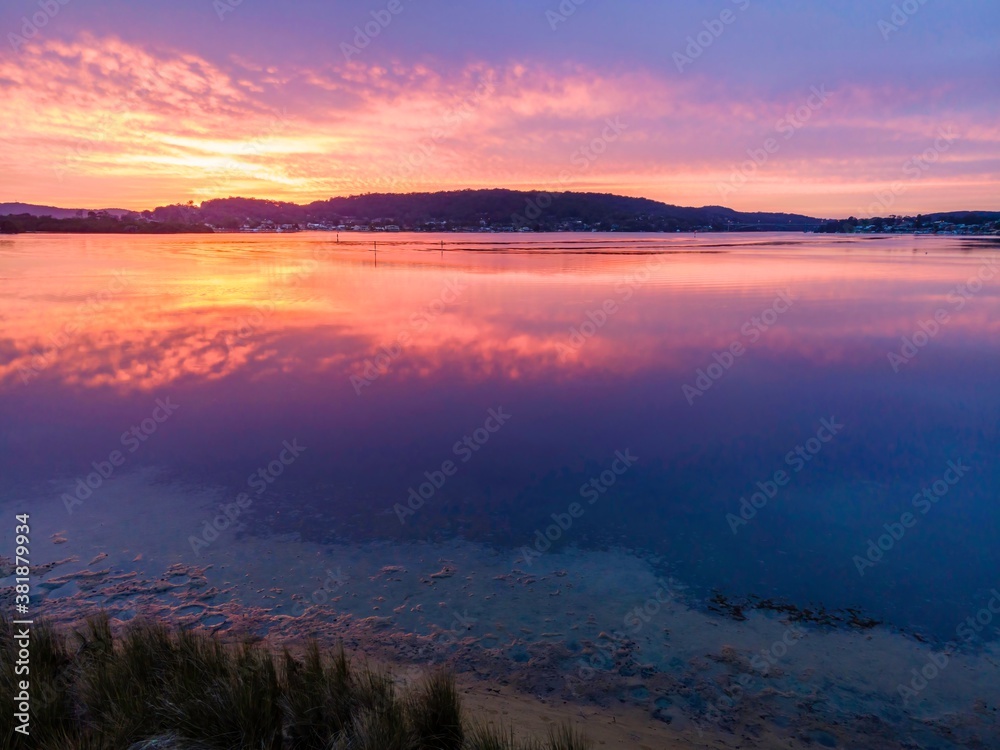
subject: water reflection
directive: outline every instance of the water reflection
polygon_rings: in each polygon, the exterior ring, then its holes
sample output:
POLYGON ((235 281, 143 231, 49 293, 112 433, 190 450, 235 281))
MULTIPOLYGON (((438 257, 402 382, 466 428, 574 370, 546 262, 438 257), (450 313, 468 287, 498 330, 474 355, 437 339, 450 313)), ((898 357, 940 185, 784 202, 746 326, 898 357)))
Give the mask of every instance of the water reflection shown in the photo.
POLYGON ((639 462, 558 544, 619 545, 656 552, 669 569, 702 592, 713 588, 839 606, 859 605, 894 622, 946 632, 969 600, 996 585, 997 439, 1000 312, 995 279, 969 295, 958 291, 993 261, 997 247, 953 238, 827 238, 794 236, 614 237, 395 236, 344 240, 312 233, 288 236, 108 237, 26 236, 0 242, 0 415, 3 477, 26 493, 77 476, 164 396, 182 405, 171 426, 135 458, 174 479, 202 486, 240 486, 280 440, 297 434, 310 453, 271 497, 267 524, 317 541, 463 537, 517 550, 567 506, 618 450, 632 449, 639 462), (910 506, 912 497, 957 459, 971 466, 968 475, 877 567, 860 576, 852 559, 910 506), (425 475, 453 455, 452 446, 499 406, 512 413, 511 423, 404 525, 392 510, 425 475), (736 535, 727 519, 761 482, 766 484, 830 417, 845 425, 736 535), (942 308, 949 319, 897 373, 888 358, 942 308), (767 314, 781 294, 793 300, 779 315, 767 314))

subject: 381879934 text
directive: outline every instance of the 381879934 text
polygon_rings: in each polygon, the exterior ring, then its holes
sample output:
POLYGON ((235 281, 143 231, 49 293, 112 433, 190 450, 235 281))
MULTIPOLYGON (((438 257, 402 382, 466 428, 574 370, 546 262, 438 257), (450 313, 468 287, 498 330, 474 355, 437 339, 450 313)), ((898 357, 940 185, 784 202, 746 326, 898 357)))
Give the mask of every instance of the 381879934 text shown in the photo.
POLYGON ((14 666, 15 682, 14 707, 15 731, 26 736, 30 735, 30 627, 34 622, 29 618, 30 590, 30 530, 28 514, 20 514, 15 517, 15 588, 14 607, 16 614, 13 620, 15 649, 16 656, 14 666))

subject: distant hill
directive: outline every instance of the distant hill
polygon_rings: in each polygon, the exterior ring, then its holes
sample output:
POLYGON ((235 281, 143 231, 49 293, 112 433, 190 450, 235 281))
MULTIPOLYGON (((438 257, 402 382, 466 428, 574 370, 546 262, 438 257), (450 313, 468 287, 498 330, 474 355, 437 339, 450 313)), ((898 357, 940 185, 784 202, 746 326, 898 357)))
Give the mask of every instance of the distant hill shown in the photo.
POLYGON ((647 199, 596 193, 563 192, 553 193, 493 189, 401 194, 368 194, 317 201, 307 205, 236 197, 206 201, 199 207, 180 205, 160 207, 152 212, 156 220, 203 222, 221 227, 237 227, 246 222, 305 223, 385 224, 414 229, 487 227, 498 229, 564 230, 569 229, 607 231, 688 231, 697 229, 774 231, 779 230, 804 231, 821 226, 822 220, 802 215, 778 213, 743 213, 717 206, 696 208, 675 206, 647 199))
POLYGON ((21 215, 26 214, 37 217, 48 216, 59 219, 86 217, 89 210, 102 211, 114 216, 119 216, 132 213, 123 209, 71 209, 21 203, 0 203, 0 216, 11 215, 21 215))
POLYGON ((207 231, 215 229, 273 229, 277 225, 390 229, 421 231, 489 230, 666 232, 687 231, 817 231, 829 232, 884 231, 955 231, 949 224, 967 227, 968 233, 996 233, 1000 212, 959 211, 911 217, 830 220, 789 213, 741 212, 721 206, 683 207, 647 199, 602 193, 525 191, 490 189, 401 194, 373 193, 328 199, 307 204, 238 197, 210 200, 199 205, 183 204, 163 206, 138 214, 120 209, 103 209, 100 217, 88 218, 88 209, 69 209, 19 203, 0 203, 0 217, 6 220, 4 231, 99 231, 158 231, 207 231), (116 224, 113 219, 123 216, 128 218, 116 224), (37 217, 51 217, 57 224, 37 217), (37 218, 29 222, 25 214, 37 218))

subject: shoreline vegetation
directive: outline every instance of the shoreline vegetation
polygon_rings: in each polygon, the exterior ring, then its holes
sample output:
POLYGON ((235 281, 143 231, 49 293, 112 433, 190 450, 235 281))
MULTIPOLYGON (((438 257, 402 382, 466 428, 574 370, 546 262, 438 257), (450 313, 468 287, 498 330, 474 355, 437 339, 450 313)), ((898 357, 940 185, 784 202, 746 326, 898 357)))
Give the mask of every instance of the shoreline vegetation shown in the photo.
MULTIPOLYGON (((297 224, 285 225, 260 224, 252 228, 238 229, 226 229, 198 223, 158 222, 132 221, 128 217, 91 219, 60 219, 20 215, 22 216, 0 216, 0 236, 27 234, 146 234, 271 233, 295 233, 303 231, 330 232, 338 231, 335 227, 326 228, 304 227, 297 224)), ((784 230, 770 229, 766 231, 794 231, 819 234, 855 234, 872 235, 911 234, 915 235, 1000 236, 1000 221, 984 225, 954 225, 949 222, 939 221, 940 227, 914 228, 913 223, 901 224, 886 223, 880 219, 853 220, 842 222, 832 222, 817 229, 807 230, 784 230)), ((433 230, 409 229, 399 231, 423 232, 488 233, 513 232, 509 229, 442 228, 433 230)), ((721 229, 709 226, 696 229, 675 230, 675 233, 728 233, 735 230, 721 229)), ((668 230, 628 230, 606 229, 586 231, 606 233, 629 232, 643 234, 665 234, 668 230)), ((339 230, 349 232, 375 232, 398 231, 375 226, 339 230)), ((530 233, 560 233, 577 230, 539 229, 530 233)), ((765 231, 745 228, 738 232, 765 231)), ((903 221, 914 222, 913 216, 903 221)))
MULTIPOLYGON (((134 621, 113 630, 109 617, 101 615, 66 633, 40 623, 31 629, 30 736, 42 750, 233 750, 238 747, 265 750, 588 750, 594 746, 568 724, 555 725, 544 740, 515 740, 514 729, 472 717, 463 708, 453 674, 435 671, 420 684, 400 688, 389 672, 352 665, 342 648, 326 653, 313 641, 295 656, 286 648, 277 654, 260 641, 229 644, 201 631, 181 630, 149 622, 134 621)), ((15 700, 15 710, 0 714, 0 730, 9 743, 17 736, 19 689, 14 623, 0 617, 0 689, 15 700)))
POLYGON ((352 232, 638 232, 661 233, 696 232, 785 232, 1000 235, 1000 212, 964 211, 921 215, 914 217, 896 216, 831 220, 795 214, 766 212, 741 212, 721 206, 691 207, 674 206, 647 199, 598 193, 519 191, 497 189, 399 194, 366 194, 302 204, 236 197, 164 206, 140 212, 117 209, 91 211, 9 203, 0 205, 0 233, 43 232, 102 233, 264 232, 325 231, 352 232))
POLYGON ((27 233, 115 234, 168 234, 191 233, 214 233, 214 228, 199 224, 180 224, 173 222, 140 222, 132 221, 125 217, 77 218, 58 219, 50 217, 39 217, 28 215, 0 216, 0 235, 7 235, 27 233))

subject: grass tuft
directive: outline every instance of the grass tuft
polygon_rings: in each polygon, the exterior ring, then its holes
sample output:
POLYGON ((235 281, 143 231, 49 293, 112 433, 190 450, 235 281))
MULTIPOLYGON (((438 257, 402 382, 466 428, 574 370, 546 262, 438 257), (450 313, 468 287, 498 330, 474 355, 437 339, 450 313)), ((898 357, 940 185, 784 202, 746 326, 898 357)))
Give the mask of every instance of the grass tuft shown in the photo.
MULTIPOLYGON (((152 623, 132 622, 116 634, 107 615, 91 619, 69 638, 40 623, 31 629, 32 743, 41 750, 427 750, 586 750, 590 746, 567 725, 552 734, 548 744, 516 742, 513 734, 486 724, 464 725, 460 698, 453 675, 437 672, 416 689, 400 695, 390 674, 367 668, 353 669, 342 647, 327 655, 313 641, 298 659, 286 650, 277 656, 260 644, 229 645, 203 633, 173 630, 152 623)), ((10 620, 0 615, 0 694, 17 695, 15 628, 10 620)), ((13 711, 0 711, 0 729, 6 739, 14 736, 13 711)))
POLYGON ((410 721, 415 733, 415 750, 461 750, 464 738, 460 700, 453 675, 439 672, 432 675, 415 695, 411 699, 408 706, 410 721))
POLYGON ((590 750, 592 744, 569 724, 564 724, 556 728, 550 729, 548 744, 548 750, 590 750))

